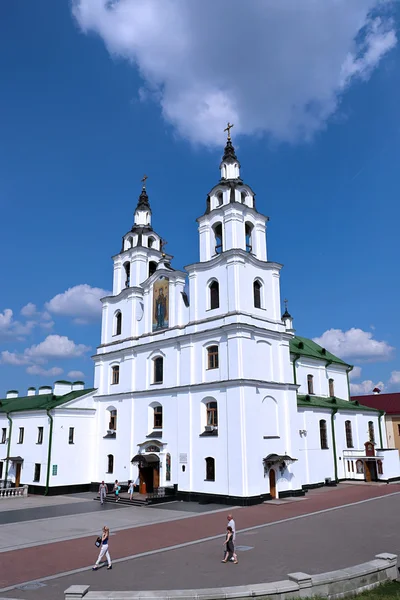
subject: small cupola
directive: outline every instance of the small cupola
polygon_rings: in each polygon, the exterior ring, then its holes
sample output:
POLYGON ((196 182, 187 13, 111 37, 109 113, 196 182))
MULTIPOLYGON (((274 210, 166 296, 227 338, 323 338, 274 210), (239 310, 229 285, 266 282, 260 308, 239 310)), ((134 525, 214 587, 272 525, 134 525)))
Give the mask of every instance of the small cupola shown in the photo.
POLYGON ((288 306, 288 301, 286 298, 284 301, 285 307, 285 311, 282 316, 281 319, 283 322, 285 326, 286 331, 293 333, 295 331, 293 327, 293 318, 288 311, 287 304, 288 306))
POLYGON ((230 131, 234 125, 228 122, 227 126, 225 130, 223 130, 227 132, 227 140, 222 159, 220 166, 221 172, 221 179, 226 180, 240 180, 240 164, 238 160, 232 143, 230 131))
POLYGON ((146 189, 146 184, 147 176, 145 175, 142 180, 143 184, 141 193, 139 197, 136 209, 134 215, 134 225, 139 226, 151 226, 151 209, 148 196, 146 189))

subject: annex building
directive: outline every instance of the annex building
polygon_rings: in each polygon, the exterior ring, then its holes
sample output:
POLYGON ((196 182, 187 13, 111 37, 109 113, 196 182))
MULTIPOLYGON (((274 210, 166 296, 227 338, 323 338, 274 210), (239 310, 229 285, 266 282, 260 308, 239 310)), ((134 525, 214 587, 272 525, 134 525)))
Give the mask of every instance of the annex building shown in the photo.
POLYGON ((268 260, 266 237, 267 217, 257 210, 254 191, 241 178, 239 162, 228 132, 219 178, 208 194, 204 212, 198 217, 200 261, 186 266, 184 272, 172 268, 172 257, 164 251, 162 237, 152 229, 152 212, 145 184, 139 197, 132 228, 123 236, 121 251, 113 257, 113 295, 102 299, 101 343, 94 358, 94 389, 84 390, 81 383, 56 382, 54 388, 29 392, 24 398, 11 391, 0 404, 0 479, 29 484, 34 491, 54 493, 87 488, 105 482, 136 480, 142 493, 170 486, 181 499, 207 498, 223 502, 252 503, 275 497, 301 494, 308 487, 345 479, 389 481, 400 477, 399 450, 388 449, 383 411, 350 400, 348 375, 352 367, 309 339, 296 336, 288 309, 281 315, 280 272, 283 265, 268 260))

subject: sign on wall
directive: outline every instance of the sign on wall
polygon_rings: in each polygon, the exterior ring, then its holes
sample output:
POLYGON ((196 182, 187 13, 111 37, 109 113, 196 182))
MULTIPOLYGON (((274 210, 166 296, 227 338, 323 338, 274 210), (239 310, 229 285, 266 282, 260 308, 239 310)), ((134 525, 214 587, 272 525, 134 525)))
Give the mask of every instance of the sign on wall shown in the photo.
POLYGON ((52 465, 52 476, 57 476, 58 466, 59 465, 52 465))
POLYGON ((167 328, 169 327, 169 278, 162 276, 154 283, 153 290, 153 317, 152 330, 155 331, 167 328))

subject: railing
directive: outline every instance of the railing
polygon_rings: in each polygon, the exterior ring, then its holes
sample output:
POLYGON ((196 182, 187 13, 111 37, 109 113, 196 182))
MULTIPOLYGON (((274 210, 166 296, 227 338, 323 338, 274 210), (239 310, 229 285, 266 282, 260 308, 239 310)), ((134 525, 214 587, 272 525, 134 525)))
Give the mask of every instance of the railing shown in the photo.
POLYGON ((343 457, 346 458, 352 458, 365 457, 365 450, 351 449, 347 450, 343 450, 343 457))
POLYGON ((165 488, 163 487, 157 487, 159 488, 155 488, 153 492, 147 494, 147 499, 150 500, 148 499, 160 498, 165 497, 165 488))
POLYGON ((25 485, 20 487, 6 488, 1 488, 0 491, 0 499, 2 499, 14 497, 27 497, 28 495, 28 485, 25 485))

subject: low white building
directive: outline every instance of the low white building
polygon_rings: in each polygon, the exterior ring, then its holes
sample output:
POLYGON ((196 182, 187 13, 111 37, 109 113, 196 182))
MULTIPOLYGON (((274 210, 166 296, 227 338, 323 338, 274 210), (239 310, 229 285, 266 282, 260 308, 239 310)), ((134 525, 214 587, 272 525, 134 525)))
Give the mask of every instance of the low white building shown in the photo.
MULTIPOLYGON (((21 482, 31 484, 38 454, 22 453, 16 439, 24 418, 33 432, 49 426, 48 419, 52 415, 54 431, 51 458, 41 455, 44 466, 39 485, 52 487, 95 485, 102 480, 138 481, 141 491, 148 493, 159 487, 174 487, 179 498, 192 499, 207 498, 223 502, 251 503, 278 496, 302 494, 305 488, 343 479, 390 480, 400 477, 398 450, 384 450, 387 445, 380 412, 349 401, 348 365, 313 342, 295 335, 292 318, 287 311, 281 316, 280 265, 267 259, 266 228, 268 218, 256 210, 254 191, 240 178, 240 165, 229 137, 221 164, 221 178, 208 194, 205 213, 199 217, 200 261, 178 272, 171 267, 172 256, 165 254, 161 237, 152 229, 150 204, 145 187, 140 195, 131 230, 123 238, 122 249, 114 258, 112 295, 103 299, 101 343, 95 356, 95 391, 69 390, 56 407, 26 410, 31 397, 25 398, 21 409, 14 410, 18 399, 7 399, 0 409, 0 418, 12 418, 13 428, 7 462, 18 466, 18 457, 24 458, 21 482), (69 428, 76 428, 77 455, 67 456, 69 428), (71 457, 86 456, 84 461, 71 457)), ((60 398, 54 389, 52 398, 60 398)))

